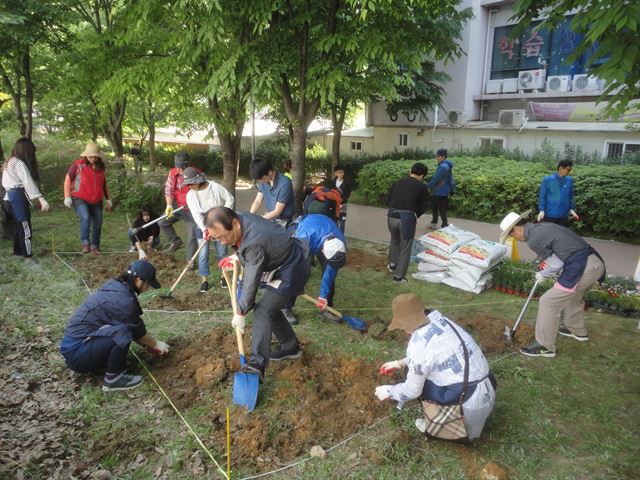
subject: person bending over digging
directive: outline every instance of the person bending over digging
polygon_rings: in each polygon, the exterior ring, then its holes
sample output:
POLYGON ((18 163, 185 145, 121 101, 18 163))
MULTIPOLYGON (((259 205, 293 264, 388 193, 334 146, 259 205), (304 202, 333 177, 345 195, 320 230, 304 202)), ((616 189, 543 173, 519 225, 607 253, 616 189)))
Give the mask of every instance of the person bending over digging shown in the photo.
POLYGON ((346 241, 344 235, 335 222, 325 215, 319 214, 311 214, 304 217, 298 222, 294 237, 309 242, 310 253, 317 256, 323 269, 319 295, 316 305, 324 319, 339 324, 342 320, 326 310, 327 306, 332 307, 335 290, 335 281, 338 271, 346 262, 346 241))
POLYGON ((281 310, 290 299, 303 293, 310 271, 308 256, 308 245, 304 241, 291 237, 289 232, 271 221, 247 212, 237 212, 225 207, 209 210, 205 216, 205 223, 212 238, 226 245, 230 245, 237 253, 222 260, 218 265, 224 269, 232 269, 234 260, 238 260, 244 269, 242 289, 238 302, 238 311, 234 312, 232 326, 244 332, 248 311, 254 309, 252 337, 251 359, 242 369, 248 373, 258 373, 262 381, 269 362, 298 358, 302 354, 297 337, 281 310), (276 337, 280 345, 275 351, 271 351, 272 332, 276 337), (256 303, 257 288, 264 289, 260 298, 256 303))
POLYGON ((511 211, 500 223, 501 234, 498 240, 503 244, 509 236, 524 242, 542 261, 542 270, 536 273, 536 281, 541 282, 561 271, 554 285, 540 297, 536 323, 534 343, 520 349, 521 354, 534 357, 556 357, 556 339, 558 334, 583 342, 589 340, 584 320, 584 295, 593 284, 604 279, 606 271, 603 259, 593 247, 570 229, 555 223, 542 223, 534 224, 527 221, 530 210, 520 215, 511 211), (564 325, 560 327, 560 315, 564 310, 564 325))
POLYGON ((437 438, 466 442, 479 437, 487 419, 494 407, 496 395, 496 381, 480 348, 469 334, 457 324, 436 310, 427 310, 414 293, 396 296, 393 302, 393 318, 388 330, 402 329, 411 335, 405 358, 388 362, 381 366, 380 373, 385 375, 397 370, 406 368, 407 374, 405 382, 394 385, 380 385, 375 390, 375 396, 382 401, 389 399, 395 400, 399 410, 409 400, 420 399, 425 416, 416 420, 416 427, 422 432, 437 438))
POLYGON ((136 387, 143 382, 142 376, 125 373, 125 364, 130 345, 132 340, 147 348, 148 352, 158 355, 166 355, 169 351, 169 346, 148 333, 141 317, 143 312, 136 297, 150 288, 160 288, 153 265, 147 261, 138 260, 130 264, 126 272, 117 278, 108 280, 100 289, 88 296, 82 304, 72 315, 68 322, 59 348, 69 368, 79 373, 88 373, 106 370, 102 391, 128 390, 136 387))

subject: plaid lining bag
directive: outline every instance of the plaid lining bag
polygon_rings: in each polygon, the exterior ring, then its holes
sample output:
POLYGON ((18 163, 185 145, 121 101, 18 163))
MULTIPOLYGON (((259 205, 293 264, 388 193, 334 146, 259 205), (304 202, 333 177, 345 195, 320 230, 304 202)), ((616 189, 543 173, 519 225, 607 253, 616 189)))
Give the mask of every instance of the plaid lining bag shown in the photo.
POLYGON ((450 405, 443 405, 433 401, 427 400, 421 400, 427 424, 425 434, 436 438, 457 441, 468 441, 468 436, 464 422, 464 413, 462 404, 467 395, 469 375, 469 361, 468 352, 465 344, 457 330, 447 321, 447 323, 454 331, 460 340, 463 348, 465 362, 463 392, 458 403, 450 405))

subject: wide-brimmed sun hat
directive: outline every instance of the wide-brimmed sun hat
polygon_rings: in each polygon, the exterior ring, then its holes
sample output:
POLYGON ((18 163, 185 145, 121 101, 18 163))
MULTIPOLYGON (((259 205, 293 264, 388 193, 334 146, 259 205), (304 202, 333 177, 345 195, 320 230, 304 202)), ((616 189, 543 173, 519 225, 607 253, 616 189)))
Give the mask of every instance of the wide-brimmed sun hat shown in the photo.
POLYGON ((392 311, 393 315, 392 320, 388 328, 389 331, 397 329, 403 330, 411 335, 417 328, 428 322, 425 313, 425 306, 415 293, 397 295, 393 300, 392 305, 392 311))
POLYGON ((515 212, 511 212, 504 217, 500 224, 501 234, 500 232, 499 243, 504 244, 506 240, 511 233, 512 229, 516 226, 518 222, 523 219, 528 218, 532 210, 528 210, 520 214, 515 212))
POLYGON ((83 157, 98 157, 102 159, 104 159, 105 155, 104 153, 100 151, 100 148, 98 144, 90 142, 86 144, 86 146, 84 150, 80 155, 83 157))

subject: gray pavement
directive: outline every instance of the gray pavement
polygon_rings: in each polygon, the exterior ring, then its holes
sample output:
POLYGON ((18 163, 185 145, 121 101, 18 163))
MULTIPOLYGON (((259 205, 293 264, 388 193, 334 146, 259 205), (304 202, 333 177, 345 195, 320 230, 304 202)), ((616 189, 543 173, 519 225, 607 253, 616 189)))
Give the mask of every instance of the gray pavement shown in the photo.
MULTIPOLYGON (((387 229, 386 209, 352 204, 348 206, 348 214, 346 226, 346 236, 373 242, 389 243, 389 233, 387 229)), ((604 239, 584 238, 598 251, 605 261, 607 269, 607 273, 619 276, 632 277, 640 256, 640 246, 604 239)), ((500 232, 498 224, 489 223, 463 219, 449 218, 449 223, 477 234, 484 239, 497 241, 500 232)), ((237 189, 237 195, 238 203, 237 207, 241 210, 248 210, 255 196, 255 189, 241 190, 237 189)), ((427 232, 431 231, 428 227, 431 217, 429 213, 419 219, 416 237, 420 236, 427 232)), ((522 259, 532 259, 536 257, 524 242, 518 242, 518 251, 522 259)))

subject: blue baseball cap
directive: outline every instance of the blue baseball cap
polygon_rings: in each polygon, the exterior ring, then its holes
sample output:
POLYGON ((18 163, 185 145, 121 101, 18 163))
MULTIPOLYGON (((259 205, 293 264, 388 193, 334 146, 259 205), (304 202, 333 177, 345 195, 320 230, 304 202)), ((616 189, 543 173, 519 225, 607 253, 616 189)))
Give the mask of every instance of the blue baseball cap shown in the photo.
POLYGON ((154 266, 149 262, 144 260, 137 260, 132 263, 128 266, 127 273, 135 277, 137 277, 145 281, 151 285, 155 289, 162 287, 156 278, 156 270, 154 266))

